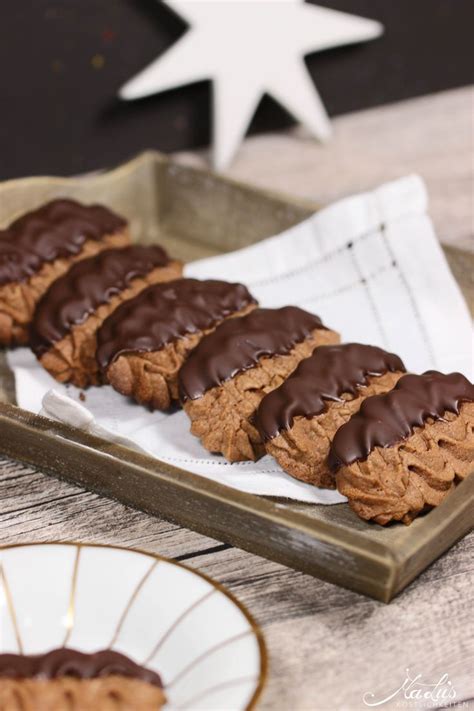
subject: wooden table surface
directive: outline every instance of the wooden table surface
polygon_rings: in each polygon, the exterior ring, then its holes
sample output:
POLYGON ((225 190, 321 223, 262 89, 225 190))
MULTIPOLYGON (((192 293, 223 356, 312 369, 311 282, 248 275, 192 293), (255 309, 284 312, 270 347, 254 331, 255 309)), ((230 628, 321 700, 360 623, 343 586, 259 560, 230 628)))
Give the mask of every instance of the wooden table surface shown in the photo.
MULTIPOLYGON (((388 606, 291 570, 57 480, 10 460, 0 458, 0 546, 16 542, 73 540, 131 546, 179 559, 222 582, 248 607, 264 631, 269 653, 270 675, 258 708, 287 711, 306 709, 313 711, 367 709, 362 695, 373 692, 378 700, 389 696, 403 684, 408 670, 411 676, 421 675, 420 683, 434 684, 447 673, 456 692, 456 701, 468 709, 474 694, 473 602, 474 534, 467 536, 427 570, 388 606)), ((449 243, 466 247, 472 239, 472 138, 471 119, 472 93, 463 89, 335 119, 334 142, 322 148, 295 130, 281 134, 253 137, 246 141, 229 174, 259 185, 326 202, 338 196, 363 189, 408 172, 417 171, 426 178, 431 194, 431 210, 438 233, 449 243)), ((436 702, 429 700, 407 702, 398 694, 379 708, 435 709, 436 702)), ((202 154, 181 154, 179 160, 202 163, 202 154)))

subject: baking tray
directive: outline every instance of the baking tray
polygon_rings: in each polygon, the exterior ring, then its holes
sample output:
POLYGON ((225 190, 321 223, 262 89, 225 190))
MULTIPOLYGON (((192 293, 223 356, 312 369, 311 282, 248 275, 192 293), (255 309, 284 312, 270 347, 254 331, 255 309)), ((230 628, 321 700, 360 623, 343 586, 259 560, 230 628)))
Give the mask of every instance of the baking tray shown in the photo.
MULTIPOLYGON (((383 528, 360 520, 346 504, 327 506, 297 503, 246 494, 116 444, 112 444, 71 427, 34 415, 15 406, 13 377, 6 364, 5 354, 0 351, 0 452, 49 473, 233 545, 386 602, 471 528, 474 494, 474 476, 465 480, 439 507, 407 527, 397 524, 383 528)), ((112 171, 79 178, 28 178, 0 184, 0 225, 6 224, 18 214, 56 196, 70 196, 87 202, 99 200, 129 217, 134 238, 141 242, 160 242, 176 257, 190 260, 243 247, 292 226, 313 213, 317 206, 263 191, 203 171, 177 165, 155 152, 148 152, 112 171)), ((473 256, 451 249, 446 253, 472 308, 472 274, 474 270, 473 256)))

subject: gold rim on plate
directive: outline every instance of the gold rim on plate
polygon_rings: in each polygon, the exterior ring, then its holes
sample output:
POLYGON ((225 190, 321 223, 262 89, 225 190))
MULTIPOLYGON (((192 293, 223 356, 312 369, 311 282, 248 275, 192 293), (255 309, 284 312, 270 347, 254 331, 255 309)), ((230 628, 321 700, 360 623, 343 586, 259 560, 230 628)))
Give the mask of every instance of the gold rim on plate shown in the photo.
MULTIPOLYGON (((147 556, 155 561, 162 561, 180 568, 203 579, 219 592, 229 599, 241 612, 247 620, 257 640, 259 650, 260 664, 258 682, 251 699, 247 705, 245 711, 252 711, 256 706, 268 677, 268 654, 262 630, 244 604, 222 584, 216 581, 206 574, 189 567, 178 561, 156 553, 152 553, 139 548, 97 543, 85 543, 74 541, 38 541, 13 544, 0 545, 0 551, 10 549, 37 546, 47 546, 58 545, 74 547, 78 550, 73 570, 73 577, 70 602, 68 612, 68 622, 73 618, 74 591, 79 553, 82 548, 100 548, 127 551, 147 556)), ((0 564, 0 578, 3 583, 7 599, 7 603, 11 613, 17 639, 20 639, 10 591, 3 570, 0 564)), ((66 642, 70 632, 69 624, 66 633, 66 642)))

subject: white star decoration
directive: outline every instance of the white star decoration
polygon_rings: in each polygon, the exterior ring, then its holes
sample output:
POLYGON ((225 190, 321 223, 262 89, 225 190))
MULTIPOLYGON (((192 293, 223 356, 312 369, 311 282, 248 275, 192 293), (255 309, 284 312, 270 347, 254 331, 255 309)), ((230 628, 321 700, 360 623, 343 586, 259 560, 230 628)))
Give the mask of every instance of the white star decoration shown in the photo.
POLYGON ((327 140, 331 133, 328 116, 303 60, 305 54, 347 44, 373 39, 382 33, 383 27, 377 22, 345 13, 307 4, 300 0, 166 0, 167 4, 190 24, 190 29, 166 52, 121 88, 120 95, 122 99, 135 99, 205 79, 213 79, 213 161, 216 169, 221 170, 228 165, 244 136, 257 106, 264 93, 271 94, 321 141, 327 140))

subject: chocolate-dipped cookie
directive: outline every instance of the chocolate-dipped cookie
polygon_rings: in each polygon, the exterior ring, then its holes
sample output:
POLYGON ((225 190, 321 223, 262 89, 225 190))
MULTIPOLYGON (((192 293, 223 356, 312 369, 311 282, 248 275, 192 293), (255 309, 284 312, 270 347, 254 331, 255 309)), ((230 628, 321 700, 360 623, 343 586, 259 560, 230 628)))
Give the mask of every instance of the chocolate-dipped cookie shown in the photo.
POLYGON ((115 250, 108 250, 72 266, 68 273, 56 280, 39 301, 33 317, 30 336, 31 347, 43 366, 60 382, 70 382, 79 387, 84 387, 101 382, 96 356, 96 332, 103 322, 122 302, 135 296, 147 286, 179 277, 182 270, 182 263, 171 261, 162 247, 137 245, 115 250))
POLYGON ((338 342, 338 334, 326 328, 318 317, 296 307, 289 306, 279 309, 256 309, 242 318, 229 320, 220 325, 214 332, 204 337, 179 372, 179 391, 184 408, 191 420, 191 432, 200 438, 204 446, 211 452, 221 453, 230 461, 255 460, 264 453, 263 443, 253 420, 257 408, 265 394, 278 387, 303 359, 309 356, 317 346, 338 342))
POLYGON ((335 477, 329 469, 326 461, 331 441, 337 429, 349 419, 360 407, 366 397, 390 391, 406 370, 399 357, 374 346, 352 343, 350 344, 321 346, 308 358, 302 361, 284 383, 264 397, 257 411, 256 423, 267 452, 273 456, 284 470, 296 478, 311 484, 327 488, 335 488, 335 477))
POLYGON ((367 398, 358 412, 338 430, 331 445, 328 462, 336 477, 337 489, 348 498, 350 506, 361 517, 383 525, 395 519, 409 525, 419 513, 439 505, 457 482, 474 471, 474 385, 458 372, 447 375, 434 371, 429 371, 421 375, 404 375, 390 393, 367 398))
POLYGON ((0 231, 0 345, 25 344, 28 339, 28 330, 36 304, 54 280, 62 275, 77 261, 94 255, 102 250, 125 246, 130 243, 127 221, 107 208, 99 205, 86 206, 72 200, 57 199, 23 215, 5 229, 0 231))
POLYGON ((89 654, 66 648, 60 648, 43 654, 29 656, 13 654, 0 654, 0 708, 6 711, 52 711, 56 709, 75 711, 109 711, 116 708, 122 711, 148 711, 161 709, 165 701, 161 679, 158 674, 137 664, 124 655, 112 650, 105 650, 89 654))
POLYGON ((173 401, 178 399, 178 372, 190 351, 199 343, 202 338, 226 318, 245 315, 258 304, 246 288, 241 284, 212 280, 181 279, 164 284, 157 284, 146 289, 133 299, 121 305, 106 320, 97 333, 97 358, 101 371, 108 382, 118 391, 153 409, 167 409, 173 401))

